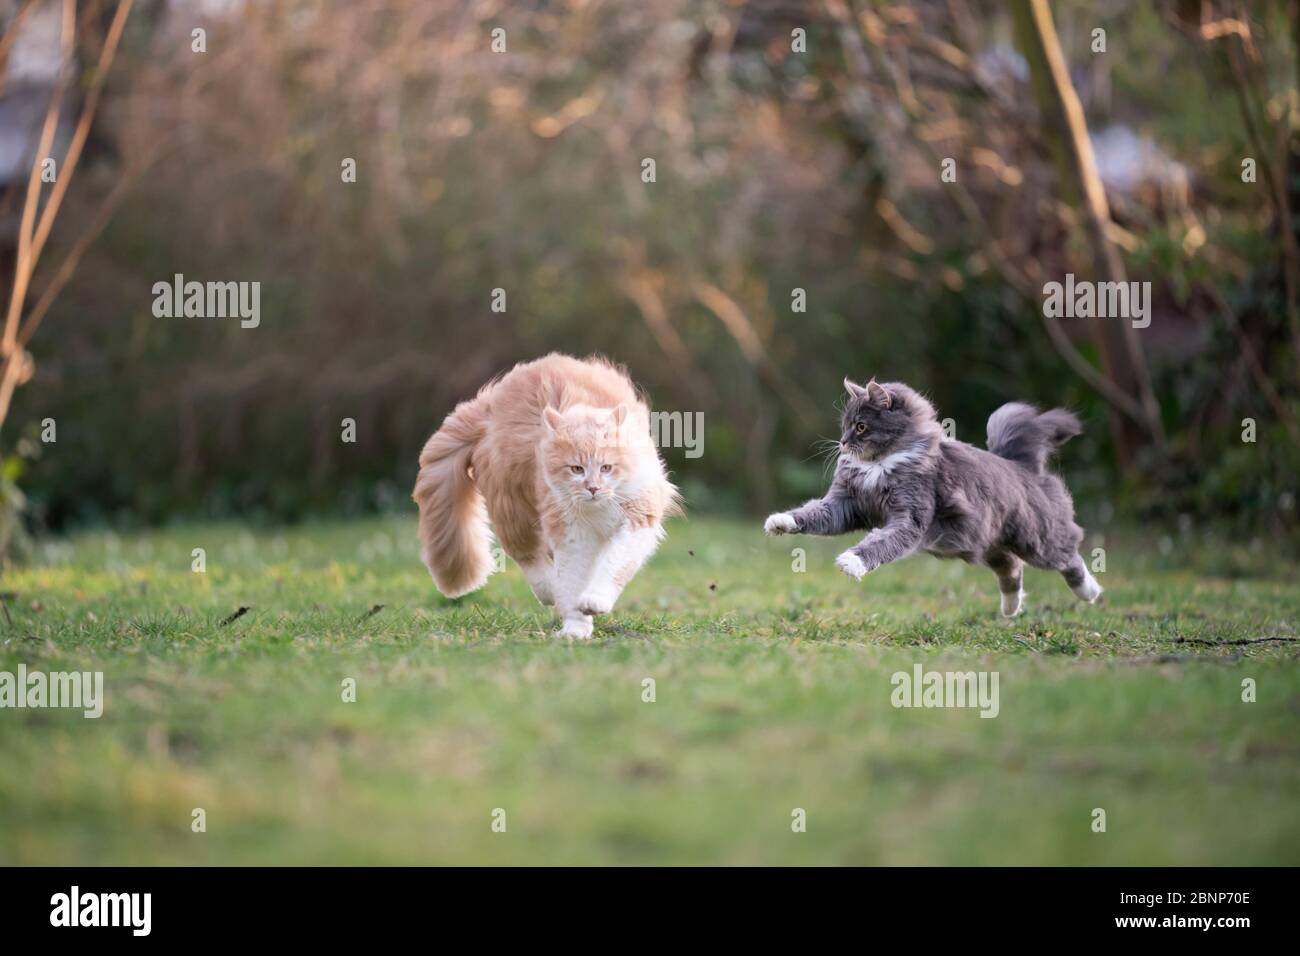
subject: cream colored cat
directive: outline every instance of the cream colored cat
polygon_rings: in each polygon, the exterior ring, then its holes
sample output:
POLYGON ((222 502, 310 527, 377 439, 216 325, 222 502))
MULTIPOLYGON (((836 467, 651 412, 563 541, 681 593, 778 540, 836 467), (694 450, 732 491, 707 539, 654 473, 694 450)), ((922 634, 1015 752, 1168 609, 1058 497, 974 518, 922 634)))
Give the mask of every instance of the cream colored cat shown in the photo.
POLYGON ((558 353, 521 365, 482 388, 474 399, 459 404, 424 446, 413 496, 418 505, 423 558, 441 592, 451 598, 482 588, 491 572, 489 520, 503 550, 519 564, 538 601, 555 606, 562 617, 561 637, 588 638, 593 630, 592 616, 610 612, 621 592, 663 539, 662 518, 678 510, 678 496, 651 441, 648 409, 623 371, 602 359, 579 360, 558 353))

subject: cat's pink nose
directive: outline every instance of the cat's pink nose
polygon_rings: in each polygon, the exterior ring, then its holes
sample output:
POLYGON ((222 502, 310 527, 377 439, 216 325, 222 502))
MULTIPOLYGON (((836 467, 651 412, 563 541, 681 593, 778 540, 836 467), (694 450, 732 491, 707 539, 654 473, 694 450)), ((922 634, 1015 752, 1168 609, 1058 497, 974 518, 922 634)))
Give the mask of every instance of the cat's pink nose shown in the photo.
POLYGON ((587 485, 586 489, 590 494, 594 498, 597 494, 599 489, 595 486, 587 485))

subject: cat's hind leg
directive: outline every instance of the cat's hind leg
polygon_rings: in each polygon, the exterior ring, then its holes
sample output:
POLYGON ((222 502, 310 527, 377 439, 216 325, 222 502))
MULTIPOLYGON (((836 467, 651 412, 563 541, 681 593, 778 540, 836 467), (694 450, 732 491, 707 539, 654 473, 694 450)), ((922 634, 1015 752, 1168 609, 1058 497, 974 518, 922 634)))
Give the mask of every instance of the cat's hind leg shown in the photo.
POLYGON ((1023 575, 1024 563, 1019 557, 1005 551, 986 554, 985 563, 997 576, 1001 598, 1001 612, 1004 617, 1011 618, 1019 614, 1023 607, 1023 575))
POLYGON ((656 524, 648 527, 622 528, 607 542, 593 568, 591 576, 577 602, 578 609, 588 614, 602 614, 610 612, 622 591, 657 548, 664 535, 662 527, 656 524))
POLYGON ((1102 594, 1103 589, 1090 572, 1081 556, 1076 551, 1063 569, 1059 569, 1067 584, 1076 597, 1089 603, 1095 603, 1102 594))
POLYGON ((549 606, 555 603, 555 581, 554 556, 538 528, 537 511, 532 499, 515 495, 512 489, 502 489, 488 483, 488 505, 491 521, 502 550, 518 564, 526 580, 539 603, 549 606))
POLYGON ((1060 573, 1076 597, 1089 603, 1095 603, 1104 590, 1089 571, 1082 557, 1073 548, 1063 553, 1057 553, 1047 557, 1025 553, 1025 559, 1031 566, 1045 570, 1052 570, 1060 573))
POLYGON ((555 602, 556 574, 553 558, 547 554, 529 562, 520 562, 520 568, 525 578, 538 601, 545 606, 553 606, 555 602))
POLYGON ((1091 574, 1078 550, 1085 533, 1071 520, 1048 520, 1044 524, 1040 534, 1034 539, 1020 541, 1016 551, 1032 567, 1059 572, 1076 597, 1089 603, 1095 603, 1104 590, 1091 574))

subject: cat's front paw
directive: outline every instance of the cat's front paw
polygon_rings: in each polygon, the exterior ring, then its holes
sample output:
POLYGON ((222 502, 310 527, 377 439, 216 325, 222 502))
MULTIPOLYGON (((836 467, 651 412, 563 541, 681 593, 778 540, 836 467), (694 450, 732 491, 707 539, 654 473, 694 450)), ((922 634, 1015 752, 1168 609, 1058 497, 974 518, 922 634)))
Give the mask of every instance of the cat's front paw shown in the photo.
POLYGON ((583 593, 578 599, 577 604, 578 609, 587 615, 606 614, 612 610, 614 603, 614 597, 606 592, 592 591, 583 593))
POLYGON ((593 623, 590 617, 585 615, 566 617, 557 635, 562 638, 577 639, 589 639, 593 631, 593 623))
POLYGON ((840 554, 836 559, 835 564, 838 569, 856 581, 860 581, 870 570, 860 557, 854 550, 850 549, 840 554))
POLYGON ((792 515, 788 513, 777 513, 768 517, 764 525, 764 532, 769 535, 779 535, 789 533, 794 533, 798 531, 797 523, 792 515))

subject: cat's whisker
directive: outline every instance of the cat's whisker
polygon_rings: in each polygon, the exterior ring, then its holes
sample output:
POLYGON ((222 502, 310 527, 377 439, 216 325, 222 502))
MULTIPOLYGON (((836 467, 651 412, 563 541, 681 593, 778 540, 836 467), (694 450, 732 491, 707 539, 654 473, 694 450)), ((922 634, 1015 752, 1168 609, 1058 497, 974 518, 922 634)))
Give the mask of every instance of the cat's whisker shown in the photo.
POLYGON ((839 444, 837 440, 827 439, 819 439, 814 442, 814 451, 809 455, 801 460, 805 462, 815 458, 824 458, 833 453, 839 452, 839 444))
POLYGON ((821 438, 814 442, 815 452, 802 460, 806 462, 814 458, 823 459, 822 479, 826 480, 829 474, 837 464, 841 452, 840 443, 837 439, 821 438))

